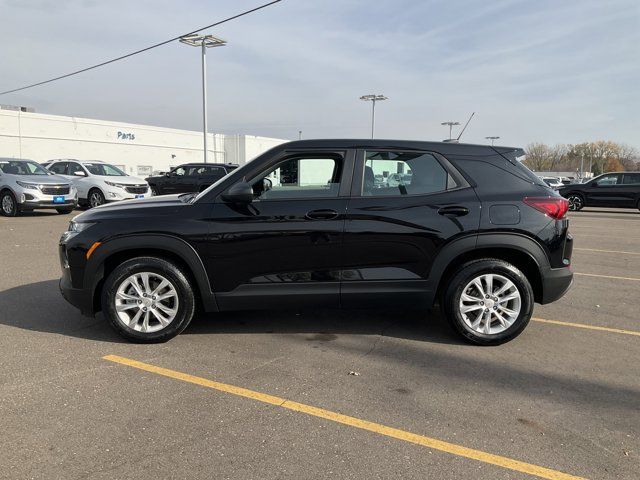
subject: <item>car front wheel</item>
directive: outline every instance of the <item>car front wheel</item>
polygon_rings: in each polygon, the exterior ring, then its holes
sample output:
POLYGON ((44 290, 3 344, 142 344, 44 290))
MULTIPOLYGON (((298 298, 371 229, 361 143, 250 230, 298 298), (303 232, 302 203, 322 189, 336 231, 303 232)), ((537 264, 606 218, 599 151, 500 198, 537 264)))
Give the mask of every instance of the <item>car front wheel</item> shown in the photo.
POLYGON ((17 203, 13 194, 11 191, 5 190, 0 196, 0 210, 2 213, 2 215, 12 217, 17 215, 18 211, 17 203))
POLYGON ((189 324, 194 314, 195 306, 194 294, 189 281, 181 269, 173 263, 163 259, 154 257, 139 257, 124 262, 109 275, 104 285, 102 295, 102 310, 108 321, 119 334, 132 341, 140 343, 154 343, 167 341, 182 332, 189 324))
POLYGON ((446 289, 444 296, 444 311, 455 330, 472 343, 483 345, 495 345, 507 342, 520 334, 528 324, 533 312, 534 297, 532 289, 527 279, 522 272, 510 263, 496 259, 483 259, 470 262, 462 266, 453 276, 446 289))
POLYGON ((96 188, 89 191, 88 198, 88 206, 91 208, 97 207, 105 203, 105 198, 103 194, 99 189, 96 188))
POLYGON ((581 210, 584 206, 584 200, 582 196, 578 194, 572 194, 567 197, 567 199, 569 203, 569 210, 572 211, 577 211, 581 210))

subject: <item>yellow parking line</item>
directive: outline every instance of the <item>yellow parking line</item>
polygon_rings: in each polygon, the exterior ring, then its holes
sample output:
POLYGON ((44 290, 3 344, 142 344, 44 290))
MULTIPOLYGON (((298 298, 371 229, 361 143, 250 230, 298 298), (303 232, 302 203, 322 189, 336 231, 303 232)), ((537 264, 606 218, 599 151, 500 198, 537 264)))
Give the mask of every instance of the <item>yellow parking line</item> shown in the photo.
POLYGON ((292 401, 286 399, 207 379, 114 355, 106 355, 103 359, 152 373, 258 401, 301 413, 357 428, 440 451, 494 465, 508 469, 550 480, 585 480, 585 479, 558 471, 470 448, 429 437, 409 432, 312 406, 292 401))
POLYGON ((530 320, 537 322, 577 328, 621 334, 636 336, 640 336, 640 331, 626 330, 599 326, 595 326, 586 324, 567 322, 537 318, 534 317, 530 320))
POLYGON ((596 252, 607 253, 623 254, 630 255, 640 255, 640 252, 619 251, 615 250, 594 249, 586 248, 575 248, 572 250, 596 252))
POLYGON ((574 275, 585 276, 594 277, 605 278, 621 280, 638 281, 640 281, 640 278, 632 277, 626 277, 614 276, 595 274, 582 273, 574 272, 574 275))

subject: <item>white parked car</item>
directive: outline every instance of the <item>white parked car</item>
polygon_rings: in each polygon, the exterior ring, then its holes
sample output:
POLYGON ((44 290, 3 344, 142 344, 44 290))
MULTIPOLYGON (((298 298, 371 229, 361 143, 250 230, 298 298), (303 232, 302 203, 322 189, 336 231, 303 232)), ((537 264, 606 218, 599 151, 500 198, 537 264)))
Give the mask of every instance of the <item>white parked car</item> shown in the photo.
POLYGON ((541 177, 542 180, 550 187, 557 190, 558 189, 564 186, 564 185, 559 177, 541 177))
POLYGON ((128 199, 151 197, 151 193, 148 183, 143 179, 136 177, 130 176, 115 166, 101 161, 85 161, 69 159, 60 159, 58 160, 51 160, 43 164, 51 172, 70 180, 78 190, 78 204, 82 206, 95 207, 110 202, 128 199))

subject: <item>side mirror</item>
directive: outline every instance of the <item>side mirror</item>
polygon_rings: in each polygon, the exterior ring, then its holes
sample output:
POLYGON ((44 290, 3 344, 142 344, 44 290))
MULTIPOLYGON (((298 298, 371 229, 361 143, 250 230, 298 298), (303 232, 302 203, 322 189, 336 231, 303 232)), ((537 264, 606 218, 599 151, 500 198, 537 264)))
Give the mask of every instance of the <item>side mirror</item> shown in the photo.
POLYGON ((272 189, 273 183, 269 178, 263 178, 263 182, 262 189, 263 193, 268 191, 272 189))
POLYGON ((242 181, 233 185, 226 193, 222 195, 222 199, 227 203, 248 204, 252 202, 254 198, 253 190, 250 184, 244 181, 242 181))
POLYGON ((73 172, 73 174, 74 176, 85 177, 86 175, 85 171, 77 170, 73 172))

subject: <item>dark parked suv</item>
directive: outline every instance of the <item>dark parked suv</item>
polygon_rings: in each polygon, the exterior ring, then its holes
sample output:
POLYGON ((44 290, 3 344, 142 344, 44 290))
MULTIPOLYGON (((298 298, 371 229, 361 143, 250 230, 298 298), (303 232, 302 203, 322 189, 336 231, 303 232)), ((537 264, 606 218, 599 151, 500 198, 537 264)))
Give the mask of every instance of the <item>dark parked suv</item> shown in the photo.
POLYGON ((191 163, 178 166, 170 171, 163 175, 149 177, 145 179, 150 186, 153 195, 200 192, 202 191, 239 166, 231 164, 191 163))
POLYGON ((634 208, 640 209, 640 172, 620 172, 618 173, 605 173, 583 184, 571 184, 560 188, 559 193, 569 201, 569 210, 577 211, 585 207, 634 208))
POLYGON ((498 344, 516 337, 528 324, 535 303, 550 303, 560 298, 570 286, 572 242, 565 216, 569 204, 517 160, 523 150, 504 147, 388 140, 312 140, 292 142, 275 147, 199 194, 174 195, 123 202, 90 210, 76 217, 60 240, 59 252, 63 272, 60 284, 63 296, 87 315, 101 310, 116 331, 135 342, 165 341, 185 329, 198 307, 207 312, 255 309, 336 307, 377 308, 398 305, 429 309, 437 300, 449 321, 464 338, 479 344, 498 344), (374 180, 401 173, 393 186, 374 180))

